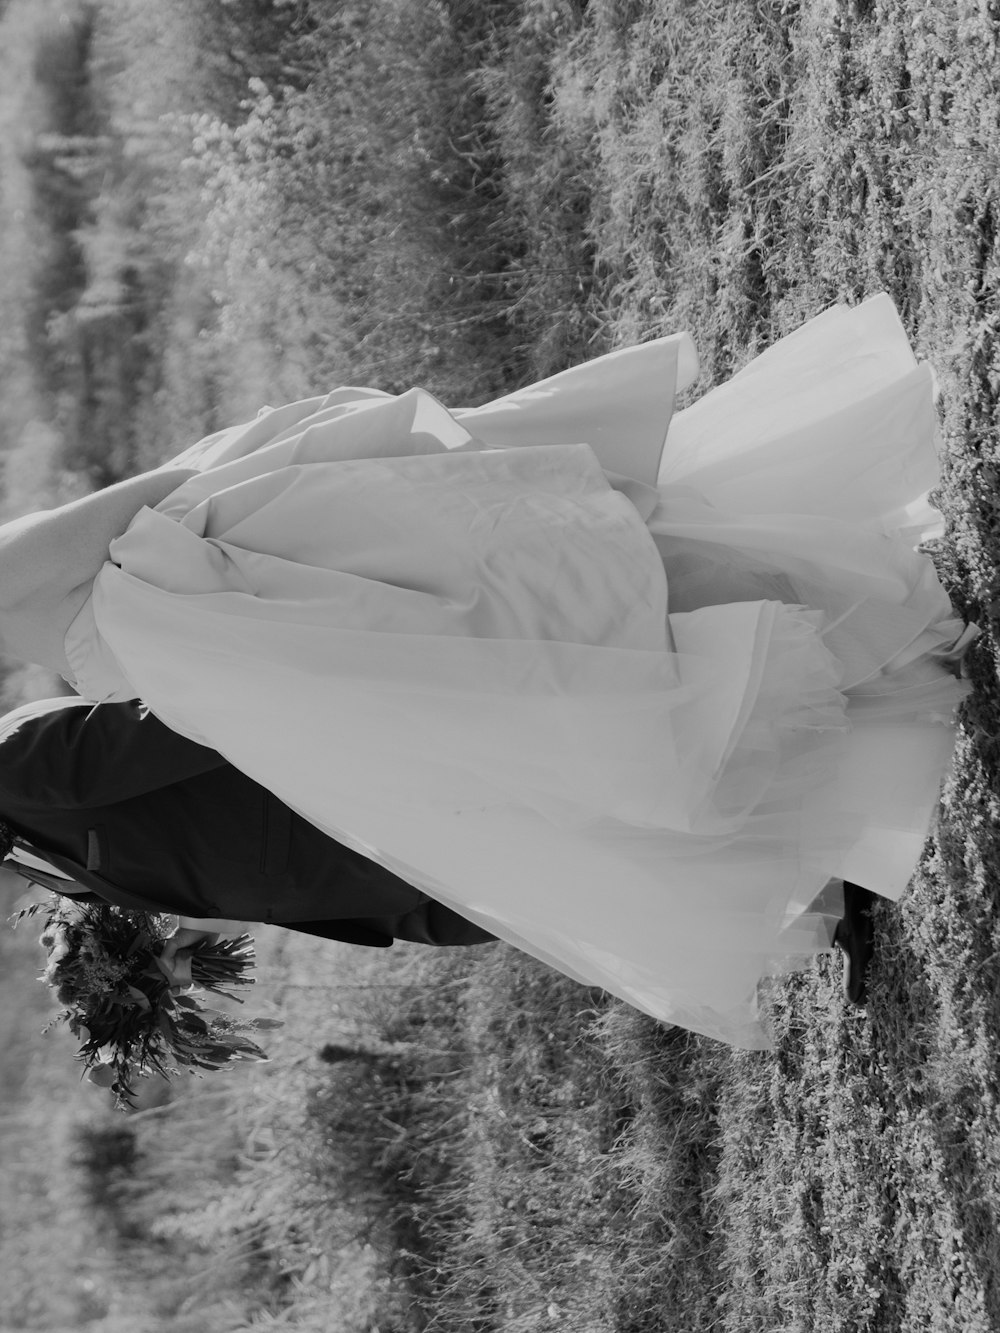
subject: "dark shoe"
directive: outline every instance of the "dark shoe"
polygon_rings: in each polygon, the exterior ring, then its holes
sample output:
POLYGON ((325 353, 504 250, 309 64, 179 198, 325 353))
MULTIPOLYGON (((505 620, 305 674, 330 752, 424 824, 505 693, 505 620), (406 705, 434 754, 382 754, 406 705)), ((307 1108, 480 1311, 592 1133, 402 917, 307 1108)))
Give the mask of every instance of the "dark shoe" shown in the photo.
POLYGON ((867 1001, 866 975, 874 952, 874 930, 871 911, 876 896, 862 886, 844 881, 845 915, 838 923, 834 933, 833 942, 844 951, 846 961, 844 989, 848 1000, 856 1006, 864 1006, 867 1001))

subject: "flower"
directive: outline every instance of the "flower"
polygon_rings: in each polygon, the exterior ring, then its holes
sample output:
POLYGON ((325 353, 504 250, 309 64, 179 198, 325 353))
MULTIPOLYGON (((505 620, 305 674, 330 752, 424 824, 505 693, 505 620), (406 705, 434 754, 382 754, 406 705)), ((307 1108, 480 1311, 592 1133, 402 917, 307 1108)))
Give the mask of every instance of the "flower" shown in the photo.
POLYGON ((193 990, 175 995, 156 961, 166 934, 164 918, 152 913, 134 912, 104 904, 76 903, 52 893, 47 902, 36 904, 15 915, 14 922, 41 914, 46 923, 40 940, 48 955, 42 976, 63 1007, 58 1017, 79 1040, 78 1055, 91 1081, 110 1088, 122 1110, 133 1105, 135 1080, 153 1073, 169 1076, 183 1068, 193 1073, 221 1068, 238 1060, 266 1060, 266 1053, 247 1035, 255 1029, 276 1026, 273 1021, 237 1018, 202 1005, 197 989, 237 999, 232 990, 254 984, 251 973, 254 957, 250 936, 197 945, 192 955, 193 990))

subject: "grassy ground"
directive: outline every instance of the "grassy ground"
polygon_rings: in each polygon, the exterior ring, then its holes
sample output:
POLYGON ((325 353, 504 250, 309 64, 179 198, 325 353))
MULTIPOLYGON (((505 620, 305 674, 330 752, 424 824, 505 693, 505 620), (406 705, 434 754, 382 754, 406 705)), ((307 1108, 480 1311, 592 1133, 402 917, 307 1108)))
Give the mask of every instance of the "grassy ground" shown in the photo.
MULTIPOLYGON (((438 59, 463 51, 457 160, 413 118, 434 64, 391 62, 397 107, 371 106, 380 153, 350 159, 377 178, 362 199, 366 263, 320 205, 337 183, 319 169, 336 121, 335 78, 301 78, 333 29, 296 30, 290 87, 276 105, 258 90, 240 136, 191 141, 208 202, 202 229, 184 237, 189 273, 212 272, 212 302, 192 278, 175 287, 154 339, 164 349, 142 421, 160 433, 211 424, 212 402, 244 402, 356 371, 393 388, 401 361, 443 393, 465 374, 476 391, 556 368, 581 355, 682 326, 695 332, 707 387, 825 304, 887 288, 940 380, 947 469, 940 495, 948 532, 934 553, 959 605, 984 626, 939 829, 905 901, 878 911, 879 945, 867 1015, 846 1009, 830 962, 771 991, 776 1051, 747 1056, 662 1028, 499 947, 456 956, 396 950, 390 958, 271 938, 260 996, 287 1016, 271 1065, 230 1096, 207 1087, 134 1123, 142 1167, 107 1166, 130 1183, 102 1215, 135 1272, 149 1247, 174 1274, 157 1299, 113 1265, 81 1308, 103 1333, 141 1289, 144 1325, 214 1329, 261 1327, 615 1331, 619 1333, 990 1330, 1000 1326, 1000 1116, 997 888, 997 400, 1000 383, 997 228, 1000 9, 986 0, 829 0, 801 5, 764 0, 521 0, 521 4, 393 6, 386 0, 377 51, 402 51, 415 23, 438 59), (408 214, 388 186, 394 172, 421 218, 391 265, 389 244, 408 214), (340 264, 369 292, 363 315, 343 314, 350 292, 333 280, 340 264), (445 191, 414 194, 418 161, 445 191), (392 308, 417 268, 419 303, 392 308), (461 234, 484 238, 479 276, 461 234), (228 226, 238 264, 218 258, 228 226)), ((317 2, 294 12, 325 21, 334 10, 317 2)), ((33 1306, 10 1325, 44 1327, 33 1306)))

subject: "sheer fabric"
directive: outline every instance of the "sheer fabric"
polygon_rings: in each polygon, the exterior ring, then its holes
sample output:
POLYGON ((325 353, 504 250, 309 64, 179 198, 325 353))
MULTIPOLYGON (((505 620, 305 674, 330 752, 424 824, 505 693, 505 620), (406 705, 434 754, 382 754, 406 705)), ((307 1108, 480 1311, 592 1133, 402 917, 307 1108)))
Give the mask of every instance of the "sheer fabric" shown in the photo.
POLYGON ((913 551, 913 537, 934 519, 924 493, 937 477, 932 378, 915 363, 890 301, 823 314, 671 421, 673 395, 697 373, 691 340, 675 336, 601 358, 482 408, 449 411, 420 389, 395 397, 353 388, 279 409, 197 444, 178 460, 203 470, 154 510, 143 510, 117 542, 66 642, 78 689, 92 698, 141 697, 172 727, 216 748, 316 824, 383 863, 481 925, 579 980, 608 989, 654 1016, 751 1049, 769 1044, 755 995, 761 977, 800 965, 829 942, 830 918, 809 906, 831 880, 843 875, 896 898, 918 859, 953 743, 951 715, 963 689, 948 669, 964 640, 929 561, 913 551))

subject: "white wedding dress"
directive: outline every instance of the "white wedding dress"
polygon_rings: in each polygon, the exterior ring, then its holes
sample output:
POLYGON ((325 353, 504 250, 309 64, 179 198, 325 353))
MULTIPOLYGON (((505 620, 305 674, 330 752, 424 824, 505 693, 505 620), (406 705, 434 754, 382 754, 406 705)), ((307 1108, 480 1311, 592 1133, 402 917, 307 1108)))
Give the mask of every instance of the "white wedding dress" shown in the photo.
POLYGON ((354 388, 286 406, 196 444, 176 461, 201 470, 154 510, 142 510, 118 540, 65 644, 79 692, 94 699, 141 697, 170 726, 216 749, 334 837, 360 849, 491 931, 582 981, 603 987, 656 1017, 750 1049, 769 1044, 755 996, 760 978, 799 965, 830 942, 830 918, 809 906, 830 881, 843 876, 898 898, 921 852, 953 745, 952 711, 964 692, 952 669, 967 637, 916 540, 936 519, 924 496, 937 479, 932 372, 916 364, 890 300, 827 311, 671 420, 674 392, 696 376, 696 356, 685 334, 608 355, 481 408, 449 411, 420 389, 396 397, 354 388))

